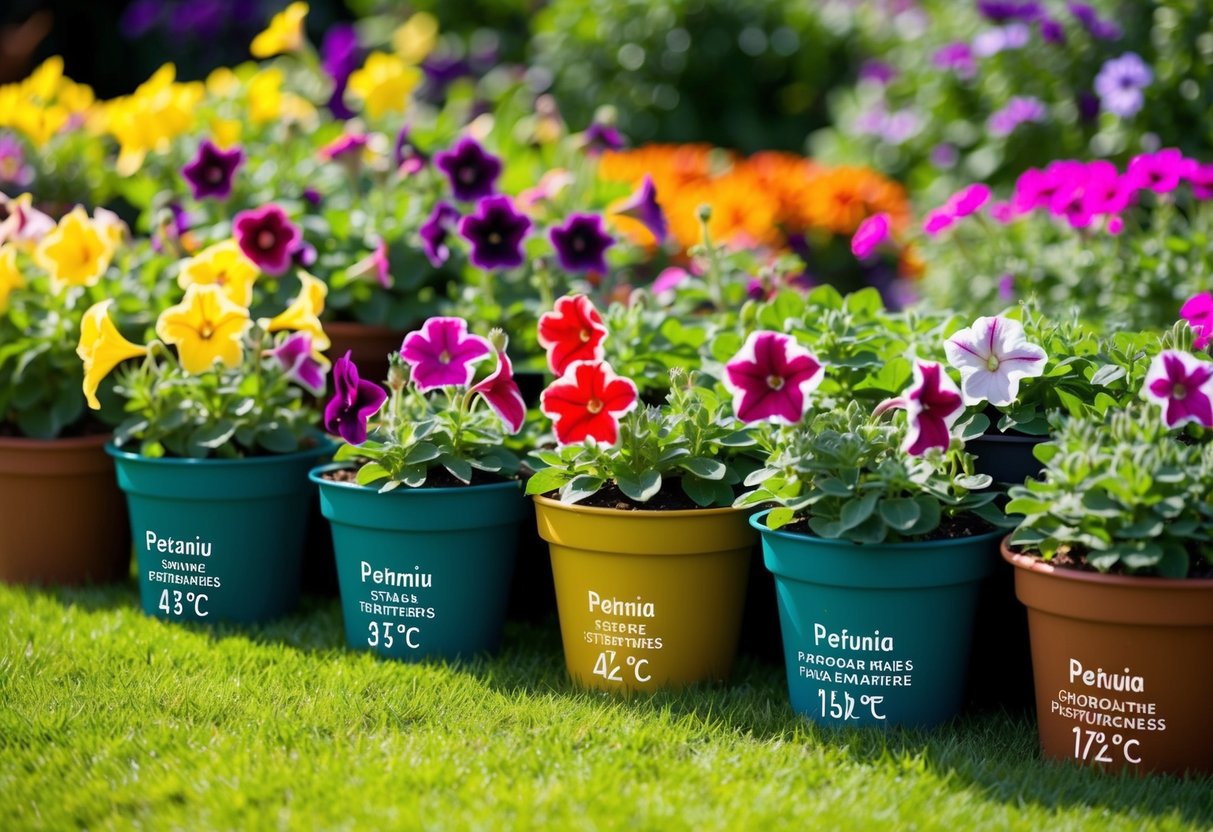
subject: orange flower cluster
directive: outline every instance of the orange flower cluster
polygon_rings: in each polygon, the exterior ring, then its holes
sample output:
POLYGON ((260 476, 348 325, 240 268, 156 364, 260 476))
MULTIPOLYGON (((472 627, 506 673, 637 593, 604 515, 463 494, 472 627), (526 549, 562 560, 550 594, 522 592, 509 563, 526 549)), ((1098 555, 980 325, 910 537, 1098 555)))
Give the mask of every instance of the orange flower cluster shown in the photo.
MULTIPOLYGON (((638 185, 646 174, 652 177, 673 238, 683 250, 702 241, 697 209, 705 203, 713 207, 708 229, 714 240, 738 246, 759 246, 786 249, 789 235, 804 233, 849 237, 866 217, 879 212, 889 213, 895 234, 905 230, 910 218, 910 206, 903 186, 865 167, 825 167, 803 157, 785 152, 764 152, 745 158, 706 145, 685 145, 647 145, 633 150, 605 153, 600 162, 599 177, 605 181, 638 185)), ((615 216, 619 231, 640 244, 650 244, 654 239, 633 219, 615 216)))

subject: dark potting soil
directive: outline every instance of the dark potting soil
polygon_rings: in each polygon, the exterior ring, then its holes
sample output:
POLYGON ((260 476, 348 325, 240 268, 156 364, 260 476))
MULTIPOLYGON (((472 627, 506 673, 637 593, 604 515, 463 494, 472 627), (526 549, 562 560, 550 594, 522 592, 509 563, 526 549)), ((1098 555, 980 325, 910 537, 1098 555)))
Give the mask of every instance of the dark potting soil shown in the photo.
MULTIPOLYGON (((446 488, 496 484, 508 481, 508 479, 499 475, 473 469, 472 482, 466 483, 459 480, 443 467, 429 470, 425 483, 421 488, 446 488)), ((341 468, 329 471, 320 475, 324 480, 346 483, 356 483, 357 468, 341 468)))
MULTIPOLYGON (((925 541, 959 539, 988 533, 994 529, 992 525, 979 517, 972 515, 962 515, 957 517, 943 518, 939 526, 929 534, 914 538, 914 542, 925 541)), ((801 518, 781 528, 780 530, 812 537, 816 536, 809 526, 807 518, 801 518)))
MULTIPOLYGON (((1048 563, 1053 566, 1076 571, 1095 573, 1100 572, 1087 561, 1087 552, 1078 547, 1060 549, 1048 563)), ((1188 579, 1213 579, 1213 561, 1200 553, 1190 553, 1188 579)), ((1130 576, 1122 564, 1118 564, 1105 574, 1130 576)), ((1026 550, 1016 550, 1031 557, 1037 557, 1036 553, 1026 550)))
MULTIPOLYGON (((648 510, 666 511, 697 510, 704 509, 688 497, 683 491, 679 480, 663 481, 663 487, 649 501, 642 503, 635 502, 621 492, 615 484, 608 484, 593 495, 578 502, 576 505, 629 511, 648 510)), ((542 496, 556 500, 560 499, 558 492, 554 490, 542 496)))

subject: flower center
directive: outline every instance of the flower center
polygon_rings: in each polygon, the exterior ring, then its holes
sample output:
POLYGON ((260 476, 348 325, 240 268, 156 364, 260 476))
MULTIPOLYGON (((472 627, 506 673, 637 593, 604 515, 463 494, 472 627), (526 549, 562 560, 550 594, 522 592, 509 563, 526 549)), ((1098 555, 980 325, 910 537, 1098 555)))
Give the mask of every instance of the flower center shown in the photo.
POLYGON ((991 355, 986 362, 987 367, 990 372, 995 372, 999 369, 1000 361, 996 355, 991 355))
POLYGON ((495 231, 488 234, 488 240, 491 244, 496 245, 501 244, 503 239, 501 234, 495 231))
POLYGON ((276 235, 271 231, 267 229, 260 231, 256 238, 257 246, 261 249, 267 251, 271 250, 274 246, 276 239, 276 235))
POLYGON ((586 409, 591 415, 596 415, 603 410, 603 404, 601 400, 592 397, 586 404, 586 409))
POLYGON ((767 377, 766 381, 769 388, 774 391, 778 391, 781 390, 785 383, 785 379, 778 375, 772 374, 767 377))
POLYGON ((590 331, 584 328, 579 331, 579 338, 582 344, 590 342, 591 335, 590 331))
POLYGON ((204 322, 199 331, 199 333, 202 339, 207 340, 211 339, 214 334, 214 329, 211 323, 207 322, 204 322))
POLYGON ((1173 385, 1171 397, 1177 400, 1182 400, 1186 398, 1187 392, 1186 384, 1180 382, 1173 385))
POLYGON ((210 167, 207 173, 207 178, 211 184, 220 184, 223 180, 223 171, 217 167, 210 167))
POLYGON ((470 167, 464 167, 459 172, 458 177, 461 182, 465 184, 473 184, 476 180, 476 171, 470 167))
POLYGON ((584 239, 577 237, 572 242, 572 247, 575 251, 580 252, 584 251, 586 248, 586 243, 584 239))
POLYGON ((439 361, 443 364, 449 364, 451 361, 451 356, 448 350, 443 350, 439 357, 439 361))

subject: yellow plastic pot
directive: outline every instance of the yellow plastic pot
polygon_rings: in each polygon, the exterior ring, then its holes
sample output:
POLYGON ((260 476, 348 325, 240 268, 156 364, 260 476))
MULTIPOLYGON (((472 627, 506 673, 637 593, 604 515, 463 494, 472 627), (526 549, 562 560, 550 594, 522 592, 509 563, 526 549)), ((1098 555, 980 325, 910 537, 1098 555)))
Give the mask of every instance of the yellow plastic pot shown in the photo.
POLYGON ((747 525, 748 513, 730 508, 664 511, 629 511, 568 505, 538 495, 535 499, 539 535, 549 544, 561 631, 568 672, 576 684, 586 688, 621 692, 650 691, 727 678, 735 658, 751 554, 758 535, 747 525))

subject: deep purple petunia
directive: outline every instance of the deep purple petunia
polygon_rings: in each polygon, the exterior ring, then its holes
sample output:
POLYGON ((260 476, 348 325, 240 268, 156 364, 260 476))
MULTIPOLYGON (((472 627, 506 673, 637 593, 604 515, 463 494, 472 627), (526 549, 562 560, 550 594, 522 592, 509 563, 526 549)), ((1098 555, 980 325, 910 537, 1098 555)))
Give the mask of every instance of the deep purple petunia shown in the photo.
POLYGON ((343 120, 348 120, 356 114, 344 104, 344 95, 350 76, 360 64, 359 46, 356 31, 353 25, 345 23, 338 23, 330 27, 325 33, 321 47, 321 65, 333 82, 333 90, 327 105, 334 117, 343 120))
POLYGON ((501 175, 502 165, 498 158, 488 153, 474 139, 465 137, 459 141, 453 149, 440 152, 435 155, 435 164, 448 176, 455 198, 461 201, 472 201, 494 194, 496 180, 501 175))
POLYGON ((242 211, 235 216, 233 227, 237 242, 243 253, 267 274, 276 275, 283 273, 291 264, 291 256, 302 239, 299 228, 290 222, 282 208, 270 202, 258 209, 242 211))
POLYGON ((367 440, 367 420, 377 412, 387 398, 387 393, 378 384, 360 379, 358 371, 348 351, 333 366, 332 374, 334 394, 326 406, 324 414, 324 428, 330 434, 338 435, 351 445, 359 445, 367 440))
POLYGON ((207 138, 200 143, 196 157, 182 168, 182 173, 191 189, 194 199, 199 200, 210 197, 225 200, 231 193, 235 171, 242 163, 245 157, 241 148, 235 147, 228 151, 221 150, 207 138))
POLYGON ((1068 2, 1066 6, 1072 17, 1079 22, 1084 29, 1096 39, 1110 41, 1119 40, 1123 35, 1123 31, 1120 26, 1113 21, 1102 19, 1092 5, 1082 2, 1068 2))
POLYGON ((1037 23, 1041 37, 1045 42, 1057 45, 1064 45, 1066 42, 1065 30, 1061 23, 1056 19, 1046 16, 1042 16, 1037 23))
POLYGON ((423 248, 428 260, 436 268, 441 266, 450 258, 450 248, 447 241, 451 233, 455 231, 460 217, 458 210, 445 201, 439 201, 419 230, 423 243, 423 248))
POLYGON ((1042 5, 1034 0, 1024 0, 1024 2, 1014 2, 1014 0, 978 0, 977 9, 980 14, 992 22, 1001 24, 1014 21, 1033 22, 1043 14, 1042 5))
POLYGON ((532 226, 530 219, 517 211, 508 196, 490 196, 483 199, 477 204, 475 213, 463 217, 459 225, 459 234, 471 243, 470 259, 473 264, 483 269, 511 268, 519 266, 526 260, 521 243, 532 226))
POLYGON ((658 245, 663 244, 668 235, 668 225, 664 212, 657 200, 657 191, 650 175, 646 174, 639 187, 615 212, 640 221, 653 236, 658 245))
POLYGON ((1129 118, 1136 114, 1144 104, 1143 90, 1153 82, 1153 73, 1149 66, 1135 53, 1129 52, 1104 63, 1094 81, 1094 89, 1100 100, 1103 109, 1122 118, 1129 118))
POLYGON ((622 134, 612 125, 599 122, 592 122, 584 132, 584 145, 586 153, 592 156, 599 155, 606 151, 617 151, 622 149, 625 143, 622 134))
POLYGON ((560 266, 567 271, 606 273, 608 269, 605 258, 606 250, 615 244, 615 240, 603 230, 602 217, 596 214, 571 214, 564 225, 550 228, 549 237, 555 249, 560 266))
POLYGON ((0 133, 0 184, 12 185, 22 189, 26 187, 34 180, 34 170, 26 161, 24 150, 22 145, 12 133, 0 133))

